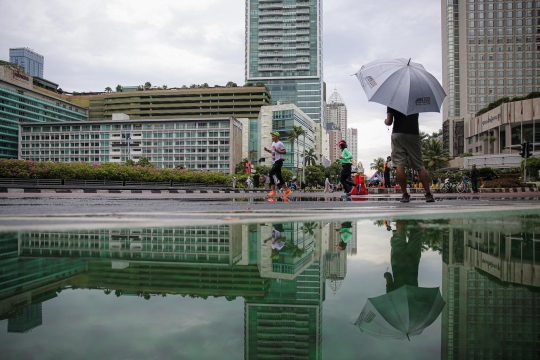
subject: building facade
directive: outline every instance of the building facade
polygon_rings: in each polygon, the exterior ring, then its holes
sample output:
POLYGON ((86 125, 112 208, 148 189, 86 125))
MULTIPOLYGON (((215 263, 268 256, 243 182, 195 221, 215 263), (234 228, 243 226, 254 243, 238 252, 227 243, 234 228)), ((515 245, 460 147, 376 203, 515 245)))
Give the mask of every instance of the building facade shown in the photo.
POLYGON ((225 172, 234 172, 234 166, 242 161, 242 123, 235 118, 158 119, 132 120, 125 116, 120 120, 54 123, 21 124, 19 134, 19 158, 24 160, 69 162, 80 161, 99 163, 109 162, 124 163, 129 159, 137 161, 144 156, 152 163, 161 168, 174 168, 181 165, 189 169, 195 169, 225 172))
POLYGON ((280 134, 280 139, 284 143, 286 150, 283 166, 296 174, 296 170, 300 170, 304 168, 303 153, 313 148, 318 159, 320 150, 316 145, 316 124, 311 118, 295 105, 291 104, 284 104, 282 105, 266 106, 261 108, 258 123, 258 141, 254 143, 254 151, 256 151, 256 159, 264 159, 260 164, 271 166, 272 162, 271 154, 263 150, 264 147, 270 148, 272 141, 270 133, 277 130, 280 134), (305 136, 300 136, 297 141, 288 141, 288 133, 294 126, 300 126, 305 132, 305 136))
POLYGON ((540 50, 538 30, 538 21, 540 17, 540 1, 491 1, 477 0, 457 1, 441 0, 443 87, 448 95, 444 100, 442 109, 444 144, 451 156, 458 156, 466 151, 467 145, 463 141, 461 127, 464 122, 490 103, 504 97, 524 96, 534 91, 540 91, 540 77, 537 72, 540 67, 540 50))
POLYGON ((24 47, 20 48, 9 48, 9 54, 10 62, 24 67, 24 71, 27 75, 40 77, 43 78, 44 68, 44 57, 31 49, 24 47))
POLYGON ((325 119, 327 124, 331 124, 333 130, 339 130, 344 138, 340 140, 343 140, 349 142, 347 129, 348 124, 347 115, 347 108, 345 104, 341 95, 335 90, 331 95, 328 100, 325 107, 325 119))
POLYGON ((347 128, 347 141, 349 150, 352 154, 353 156, 354 164, 352 165, 356 166, 359 160, 358 155, 358 130, 355 128, 347 128))
POLYGON ((270 93, 264 86, 245 86, 243 87, 224 87, 154 90, 103 93, 103 94, 73 97, 73 102, 90 107, 89 119, 93 121, 104 120, 111 120, 114 113, 123 113, 129 115, 131 119, 166 118, 216 118, 229 117, 257 119, 260 108, 270 104, 270 93))
POLYGON ((54 93, 47 91, 37 91, 34 84, 33 77, 20 72, 21 67, 9 65, 0 65, 0 158, 18 158, 18 140, 19 124, 30 122, 60 122, 71 121, 80 122, 88 119, 88 109, 77 105, 52 95, 54 93))
POLYGON ((272 100, 274 104, 278 102, 295 104, 312 119, 317 123, 321 122, 323 115, 323 95, 322 16, 322 0, 246 0, 246 82, 263 82, 272 94, 272 100))

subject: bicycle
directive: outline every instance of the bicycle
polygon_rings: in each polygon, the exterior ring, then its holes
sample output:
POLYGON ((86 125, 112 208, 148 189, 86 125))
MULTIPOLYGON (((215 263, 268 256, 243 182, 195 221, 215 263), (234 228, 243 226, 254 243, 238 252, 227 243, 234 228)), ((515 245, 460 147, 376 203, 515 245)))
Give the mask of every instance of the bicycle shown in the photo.
POLYGON ((456 186, 456 189, 459 193, 468 192, 469 190, 468 182, 466 182, 462 181, 461 183, 456 186))

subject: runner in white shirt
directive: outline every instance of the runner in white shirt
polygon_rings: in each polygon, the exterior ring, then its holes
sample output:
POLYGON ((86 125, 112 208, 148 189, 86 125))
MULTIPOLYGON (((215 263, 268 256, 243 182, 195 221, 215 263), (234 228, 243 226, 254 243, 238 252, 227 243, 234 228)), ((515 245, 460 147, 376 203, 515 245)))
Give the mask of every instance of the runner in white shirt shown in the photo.
POLYGON ((280 140, 280 133, 276 131, 271 133, 272 139, 272 147, 273 148, 269 149, 265 147, 264 150, 272 154, 272 168, 269 173, 270 183, 272 189, 270 193, 267 194, 267 196, 272 197, 277 194, 275 181, 274 176, 276 177, 278 181, 282 184, 284 191, 283 197, 285 198, 289 195, 291 191, 282 177, 281 170, 284 160, 282 155, 286 154, 286 150, 284 144, 280 140))

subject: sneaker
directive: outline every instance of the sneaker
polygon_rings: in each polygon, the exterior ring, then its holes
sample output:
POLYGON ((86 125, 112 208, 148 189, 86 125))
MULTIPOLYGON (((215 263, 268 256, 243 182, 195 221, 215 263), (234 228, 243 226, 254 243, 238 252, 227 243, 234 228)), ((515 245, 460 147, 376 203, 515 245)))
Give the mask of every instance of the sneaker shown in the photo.
POLYGON ((272 197, 276 195, 277 193, 276 191, 272 191, 267 194, 268 197, 272 197))
POLYGON ((287 197, 291 192, 291 190, 289 189, 285 191, 283 195, 283 197, 287 197))
POLYGON ((267 198, 266 201, 271 202, 276 202, 276 199, 272 198, 267 198))
POLYGON ((430 193, 429 193, 425 194, 426 203, 427 202, 435 202, 435 200, 432 194, 430 193))
POLYGON ((404 203, 408 203, 410 200, 410 195, 408 193, 404 193, 406 194, 403 194, 401 200, 400 198, 400 202, 404 203))
POLYGON ((286 197, 284 197, 282 198, 283 202, 290 202, 290 199, 286 197))

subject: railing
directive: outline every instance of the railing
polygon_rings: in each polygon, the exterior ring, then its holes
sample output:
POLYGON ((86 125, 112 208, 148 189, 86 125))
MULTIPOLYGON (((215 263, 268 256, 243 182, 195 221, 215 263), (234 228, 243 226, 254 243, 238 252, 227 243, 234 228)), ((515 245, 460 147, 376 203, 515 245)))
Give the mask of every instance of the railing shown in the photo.
POLYGON ((0 178, 0 187, 29 188, 39 187, 54 188, 66 188, 81 187, 92 188, 115 187, 140 187, 193 188, 202 188, 231 187, 227 185, 215 185, 203 183, 173 182, 154 182, 132 181, 93 180, 61 179, 27 179, 5 178, 0 178))

